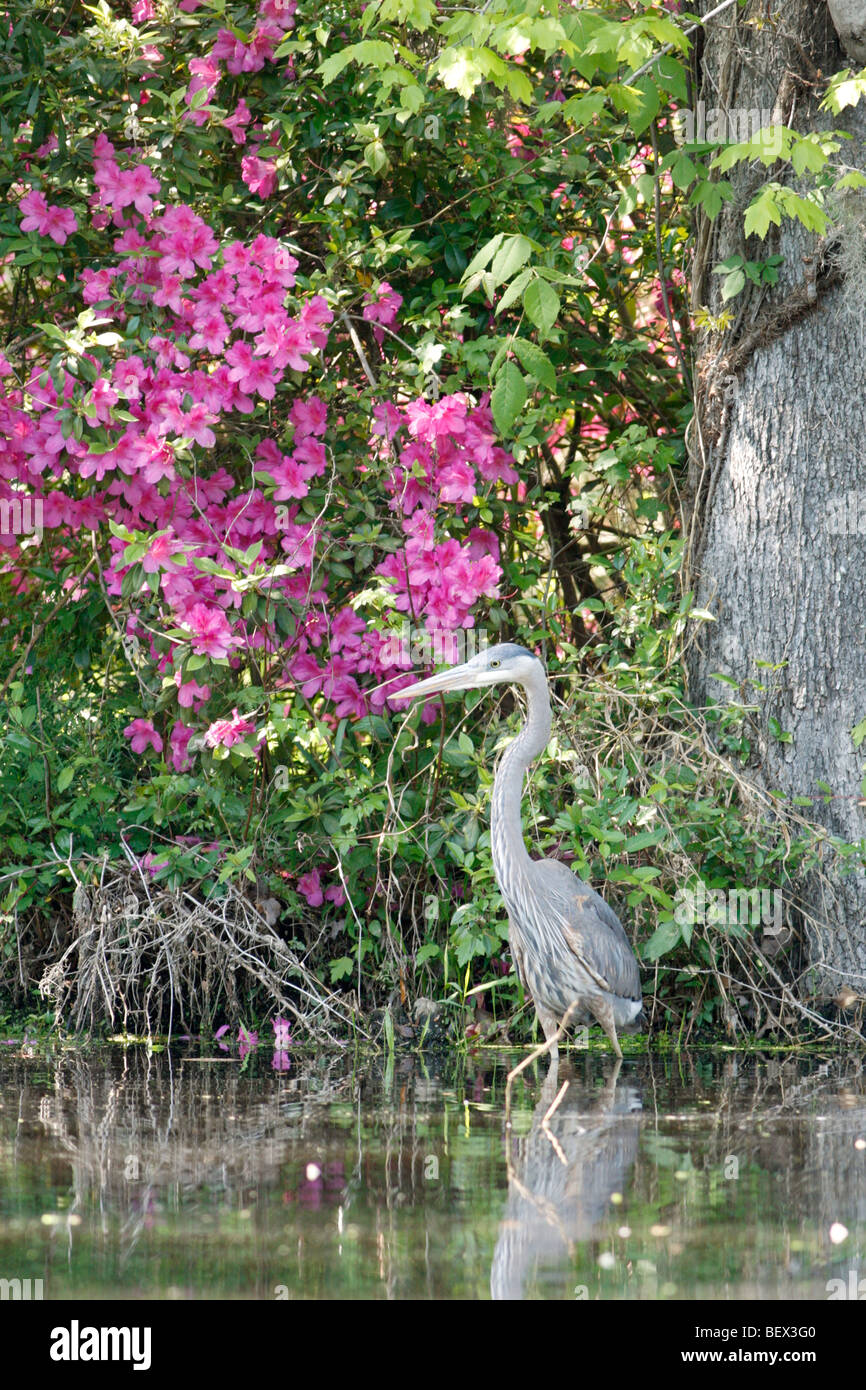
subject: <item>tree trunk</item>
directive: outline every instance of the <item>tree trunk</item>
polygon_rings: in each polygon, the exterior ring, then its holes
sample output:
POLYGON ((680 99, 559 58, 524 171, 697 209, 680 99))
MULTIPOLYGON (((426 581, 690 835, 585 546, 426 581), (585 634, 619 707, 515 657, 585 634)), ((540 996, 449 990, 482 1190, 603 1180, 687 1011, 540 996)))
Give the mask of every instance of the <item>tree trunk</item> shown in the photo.
MULTIPOLYGON (((755 771, 767 789, 818 798, 805 814, 847 842, 862 842, 866 831, 861 785, 866 745, 858 751, 850 731, 866 717, 866 201, 861 191, 828 197, 831 230, 823 240, 786 218, 763 242, 743 235, 744 210, 761 185, 774 180, 797 188, 789 165, 752 163, 731 171, 735 196, 712 224, 702 217, 697 229, 692 308, 732 309, 732 323, 723 333, 703 331, 697 340, 696 425, 691 445, 688 516, 689 583, 718 620, 705 626, 690 662, 690 691, 695 702, 727 701, 732 691, 712 677, 717 671, 748 686, 748 703, 756 705, 755 771), (715 265, 735 252, 754 262, 779 253, 784 259, 776 288, 751 285, 725 306, 715 265), (821 800, 820 781, 832 788, 832 800, 821 800), (791 742, 778 740, 779 725, 791 742)), ((707 139, 713 139, 708 108, 723 108, 736 123, 739 140, 750 112, 802 132, 837 128, 852 132, 832 160, 848 168, 865 166, 866 101, 833 117, 817 109, 828 75, 852 63, 843 52, 826 5, 815 0, 752 0, 744 9, 733 5, 708 23, 696 56, 697 95, 706 103, 707 139)), ((833 997, 844 984, 866 995, 866 875, 861 871, 842 877, 839 858, 831 850, 805 885, 802 928, 812 970, 808 992, 833 997)), ((716 0, 703 0, 702 13, 716 7, 716 0)))

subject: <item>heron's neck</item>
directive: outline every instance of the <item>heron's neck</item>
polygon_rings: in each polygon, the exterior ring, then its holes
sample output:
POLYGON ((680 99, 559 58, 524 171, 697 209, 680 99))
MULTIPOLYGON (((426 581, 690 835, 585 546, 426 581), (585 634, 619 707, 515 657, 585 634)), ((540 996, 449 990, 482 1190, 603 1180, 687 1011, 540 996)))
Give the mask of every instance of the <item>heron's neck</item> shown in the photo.
POLYGON ((520 811, 524 774, 533 761, 544 751, 550 736, 551 714, 547 680, 541 665, 522 683, 527 702, 527 716, 522 730, 502 754, 496 773, 491 803, 491 848, 495 871, 501 888, 506 892, 514 870, 530 858, 524 843, 520 811))

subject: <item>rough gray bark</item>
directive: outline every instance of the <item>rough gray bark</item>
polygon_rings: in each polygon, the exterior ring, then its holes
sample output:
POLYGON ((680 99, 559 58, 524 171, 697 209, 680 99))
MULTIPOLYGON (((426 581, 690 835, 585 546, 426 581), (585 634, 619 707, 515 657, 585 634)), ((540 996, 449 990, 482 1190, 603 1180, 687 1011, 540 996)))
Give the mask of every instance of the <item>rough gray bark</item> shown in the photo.
MULTIPOLYGON (((862 842, 866 832, 861 786, 866 748, 856 749, 850 732, 866 715, 866 220, 862 192, 829 203, 834 230, 823 241, 787 220, 763 242, 743 237, 743 212, 756 191, 769 180, 791 184, 790 166, 756 164, 733 173, 736 196, 712 225, 703 219, 697 235, 692 304, 721 313, 720 281, 712 266, 737 251, 756 261, 778 252, 785 257, 780 280, 773 290, 749 287, 733 301, 734 321, 724 334, 704 333, 698 341, 696 427, 691 450, 690 563, 699 606, 715 611, 718 621, 706 626, 690 665, 691 693, 696 702, 730 699, 731 690, 712 678, 714 672, 766 686, 748 688, 748 702, 758 704, 755 771, 767 789, 819 797, 819 780, 831 786, 834 799, 806 813, 847 842, 862 842), (772 737, 772 718, 793 736, 789 744, 772 737)), ((734 6, 709 23, 698 56, 698 94, 709 106, 729 109, 742 128, 743 112, 760 111, 797 131, 848 129, 853 135, 834 158, 850 168, 866 166, 864 103, 833 118, 817 110, 827 76, 847 64, 827 8, 813 0, 753 1, 744 9, 734 6)), ((813 992, 833 997, 844 984, 866 995, 866 874, 840 875, 838 858, 829 847, 821 873, 810 876, 803 903, 813 992)))
POLYGON ((832 20, 843 48, 849 58, 860 64, 866 63, 866 3, 862 0, 828 0, 828 6, 832 20))

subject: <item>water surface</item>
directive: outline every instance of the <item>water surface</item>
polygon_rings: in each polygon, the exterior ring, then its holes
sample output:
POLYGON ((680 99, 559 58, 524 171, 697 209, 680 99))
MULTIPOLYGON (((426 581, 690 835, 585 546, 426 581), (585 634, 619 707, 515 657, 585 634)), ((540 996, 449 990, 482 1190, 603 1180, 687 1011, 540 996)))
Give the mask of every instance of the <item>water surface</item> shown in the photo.
POLYGON ((555 1086, 545 1082, 546 1063, 527 1072, 515 1085, 512 1130, 504 1126, 504 1077, 515 1058, 486 1050, 468 1058, 397 1057, 391 1066, 341 1055, 293 1059, 289 1071, 273 1071, 267 1056, 205 1056, 193 1045, 155 1054, 136 1048, 44 1055, 4 1046, 0 1059, 0 1279, 41 1280, 44 1299, 371 1298, 394 1299, 828 1299, 866 1290, 866 1095, 859 1058, 698 1053, 628 1060, 618 1069, 601 1054, 574 1053, 555 1086))

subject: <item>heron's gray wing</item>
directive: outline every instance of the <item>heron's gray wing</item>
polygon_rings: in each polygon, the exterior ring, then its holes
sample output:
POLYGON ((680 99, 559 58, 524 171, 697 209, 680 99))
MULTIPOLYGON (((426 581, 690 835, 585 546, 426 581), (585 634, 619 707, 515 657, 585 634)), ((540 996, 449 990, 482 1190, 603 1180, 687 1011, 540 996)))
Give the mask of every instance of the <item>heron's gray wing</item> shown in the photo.
POLYGON ((546 906, 551 919, 555 919, 569 948, 587 971, 602 988, 619 997, 636 1000, 641 997, 639 967, 629 940, 619 919, 602 897, 581 880, 560 860, 541 860, 534 863, 534 876, 544 892, 546 906))

